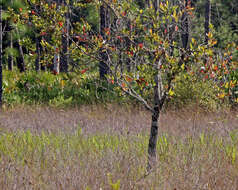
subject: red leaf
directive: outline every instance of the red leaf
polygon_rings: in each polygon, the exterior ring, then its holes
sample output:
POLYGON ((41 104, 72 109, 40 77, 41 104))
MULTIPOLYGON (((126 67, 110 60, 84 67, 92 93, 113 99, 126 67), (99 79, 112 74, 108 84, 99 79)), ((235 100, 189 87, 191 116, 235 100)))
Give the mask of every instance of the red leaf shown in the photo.
POLYGON ((213 69, 215 71, 219 70, 218 69, 218 66, 216 64, 213 69))
POLYGON ((46 35, 46 32, 41 32, 40 35, 42 36, 46 35))
POLYGON ((132 82, 134 80, 130 77, 126 76, 126 80, 129 82, 132 82))
POLYGON ((124 11, 120 14, 122 14, 122 16, 126 16, 126 11, 124 11))
POLYGON ((80 71, 81 73, 82 74, 83 74, 89 69, 84 69, 80 71))
POLYGON ((54 70, 53 69, 52 74, 56 75, 60 74, 56 71, 54 70))
POLYGON ((61 28, 63 26, 63 22, 58 22, 58 24, 61 28))
POLYGON ((178 26, 176 25, 175 27, 175 31, 178 31, 178 26))

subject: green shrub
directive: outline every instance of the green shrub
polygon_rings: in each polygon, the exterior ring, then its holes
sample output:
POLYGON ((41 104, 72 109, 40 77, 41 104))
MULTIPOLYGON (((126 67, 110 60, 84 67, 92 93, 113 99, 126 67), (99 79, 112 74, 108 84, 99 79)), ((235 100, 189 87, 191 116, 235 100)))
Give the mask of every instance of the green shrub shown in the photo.
MULTIPOLYGON (((4 102, 9 105, 22 103, 33 104, 49 104, 52 106, 62 106, 77 105, 99 103, 117 103, 121 102, 132 103, 136 101, 129 97, 122 95, 120 91, 112 84, 110 84, 106 81, 101 81, 95 73, 89 73, 81 74, 73 73, 54 75, 48 72, 29 72, 23 73, 4 71, 3 81, 4 97, 4 102)), ((212 81, 200 79, 185 73, 177 77, 174 88, 174 95, 169 100, 168 106, 171 107, 181 108, 190 105, 198 105, 204 108, 212 110, 215 109, 221 105, 221 101, 217 96, 221 91, 212 81)))
POLYGON ((3 85, 4 93, 4 102, 8 104, 8 105, 21 103, 34 104, 39 104, 43 103, 58 106, 76 105, 97 103, 108 102, 118 102, 122 99, 117 92, 113 91, 114 86, 105 82, 101 82, 98 77, 92 74, 85 75, 73 73, 66 74, 54 75, 48 72, 30 72, 22 73, 5 71, 3 79, 4 79, 3 85))
POLYGON ((197 78, 194 76, 187 74, 182 74, 176 78, 176 82, 174 88, 174 95, 170 100, 168 105, 173 106, 177 108, 181 108, 188 105, 194 105, 199 106, 206 109, 212 110, 217 109, 220 105, 221 107, 221 100, 216 96, 219 94, 220 90, 218 86, 214 85, 214 82, 207 80, 197 78))

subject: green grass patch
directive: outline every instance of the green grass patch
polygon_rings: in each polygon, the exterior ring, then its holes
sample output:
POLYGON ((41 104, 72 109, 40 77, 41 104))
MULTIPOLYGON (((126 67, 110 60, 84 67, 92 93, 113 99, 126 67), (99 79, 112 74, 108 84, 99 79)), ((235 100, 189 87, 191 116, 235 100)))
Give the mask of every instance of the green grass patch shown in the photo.
POLYGON ((182 189, 192 189, 196 187, 200 188, 206 184, 210 186, 214 189, 236 184, 238 169, 237 149, 238 141, 238 136, 236 132, 232 132, 229 137, 218 137, 214 135, 207 135, 202 133, 199 137, 193 137, 189 136, 183 139, 178 138, 164 134, 159 136, 157 147, 157 164, 150 174, 146 174, 148 136, 140 134, 136 135, 125 136, 109 134, 99 134, 86 136, 82 134, 82 130, 78 129, 74 134, 59 134, 48 133, 34 134, 29 131, 23 132, 1 132, 0 139, 0 155, 1 175, 0 184, 3 189, 13 189, 15 186, 18 189, 113 189, 163 189, 166 187, 182 189))

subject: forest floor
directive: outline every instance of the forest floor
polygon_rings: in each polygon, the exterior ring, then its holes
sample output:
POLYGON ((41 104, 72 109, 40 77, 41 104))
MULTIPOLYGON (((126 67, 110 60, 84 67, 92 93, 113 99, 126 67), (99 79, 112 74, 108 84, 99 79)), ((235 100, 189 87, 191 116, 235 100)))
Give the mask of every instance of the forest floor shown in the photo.
POLYGON ((99 190, 110 189, 114 190, 143 189, 189 190, 208 189, 221 189, 232 190, 238 189, 238 111, 221 111, 216 113, 206 112, 199 109, 188 109, 173 111, 165 111, 161 114, 157 153, 157 164, 150 173, 146 173, 148 135, 150 131, 151 114, 140 108, 124 107, 118 105, 96 106, 82 106, 78 108, 71 108, 63 109, 44 106, 33 107, 27 106, 20 106, 0 112, 0 189, 88 189, 99 190))

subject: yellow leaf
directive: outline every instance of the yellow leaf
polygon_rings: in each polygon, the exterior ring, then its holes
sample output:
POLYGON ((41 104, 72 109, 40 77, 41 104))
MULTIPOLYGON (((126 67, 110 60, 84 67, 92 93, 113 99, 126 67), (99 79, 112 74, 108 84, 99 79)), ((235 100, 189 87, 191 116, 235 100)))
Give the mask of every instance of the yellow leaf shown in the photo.
POLYGON ((212 40, 212 45, 216 45, 217 43, 217 41, 215 39, 213 42, 212 40))
POLYGON ((173 91, 170 89, 168 94, 171 96, 173 96, 175 94, 174 91, 173 91))
POLYGON ((225 88, 228 89, 229 87, 229 83, 228 81, 225 85, 225 88))
POLYGON ((213 35, 210 31, 207 35, 210 40, 213 36, 213 35))
POLYGON ((62 79, 60 83, 61 87, 64 87, 65 85, 64 79, 63 81, 62 79))
POLYGON ((178 17, 176 11, 177 10, 174 10, 173 15, 174 18, 177 23, 178 21, 178 17))
POLYGON ((219 94, 218 93, 218 98, 223 99, 225 96, 225 94, 223 93, 219 94))
POLYGON ((181 66, 182 70, 186 69, 185 68, 185 65, 183 63, 181 66))

